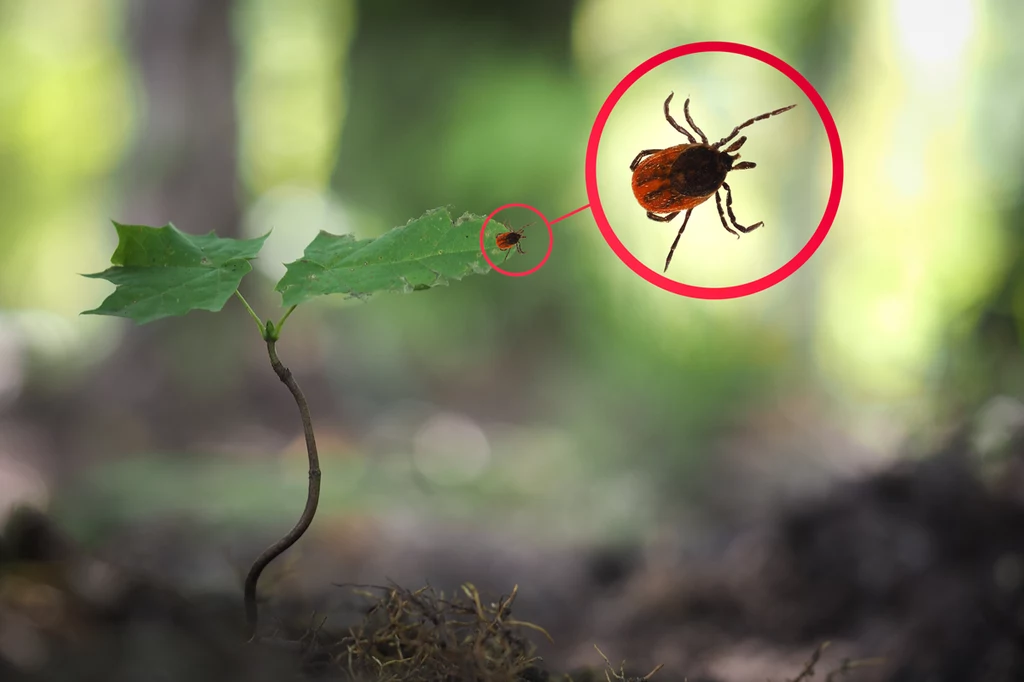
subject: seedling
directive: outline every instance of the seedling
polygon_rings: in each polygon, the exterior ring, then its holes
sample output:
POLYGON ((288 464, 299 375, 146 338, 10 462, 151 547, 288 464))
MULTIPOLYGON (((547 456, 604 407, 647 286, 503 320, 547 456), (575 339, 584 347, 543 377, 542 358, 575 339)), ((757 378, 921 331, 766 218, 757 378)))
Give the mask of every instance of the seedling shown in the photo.
MULTIPOLYGON (((298 408, 307 447, 309 481, 305 507, 296 525, 255 560, 244 582, 244 606, 249 640, 256 637, 258 622, 257 591, 260 574, 275 559, 302 537, 314 519, 320 495, 321 473, 311 414, 305 398, 290 370, 279 359, 276 349, 286 322, 299 304, 322 295, 340 294, 360 298, 380 291, 409 292, 428 289, 471 274, 484 274, 491 270, 480 249, 478 237, 484 218, 467 214, 454 222, 446 209, 435 209, 375 239, 356 240, 353 236, 322 232, 306 247, 303 257, 286 265, 287 272, 274 288, 282 295, 285 311, 278 321, 260 319, 238 288, 269 234, 246 240, 219 238, 213 232, 199 236, 186 234, 170 224, 160 227, 114 224, 120 240, 107 270, 86 277, 106 279, 117 287, 98 308, 82 313, 125 317, 142 324, 196 310, 220 311, 231 297, 236 297, 250 314, 267 348, 271 367, 290 392, 298 408)), ((496 256, 499 252, 497 243, 489 250, 496 256)))

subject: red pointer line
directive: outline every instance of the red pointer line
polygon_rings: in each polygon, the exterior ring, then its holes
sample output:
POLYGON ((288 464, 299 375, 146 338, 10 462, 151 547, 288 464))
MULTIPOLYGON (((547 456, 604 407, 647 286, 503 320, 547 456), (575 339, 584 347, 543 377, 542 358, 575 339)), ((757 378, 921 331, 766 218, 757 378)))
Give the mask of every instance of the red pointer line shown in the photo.
POLYGON ((587 203, 589 204, 583 206, 568 213, 556 219, 550 221, 549 224, 553 225, 589 208, 591 204, 587 203))

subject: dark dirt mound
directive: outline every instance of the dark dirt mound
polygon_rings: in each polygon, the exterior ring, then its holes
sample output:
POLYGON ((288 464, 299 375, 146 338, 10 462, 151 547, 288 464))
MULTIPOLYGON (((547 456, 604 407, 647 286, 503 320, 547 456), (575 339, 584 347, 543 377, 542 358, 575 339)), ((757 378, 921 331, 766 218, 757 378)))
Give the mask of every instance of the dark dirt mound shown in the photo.
MULTIPOLYGON (((858 679, 909 682, 1006 682, 1024 679, 1024 507, 1018 490, 986 484, 978 475, 965 446, 959 445, 919 462, 904 463, 866 479, 836 486, 820 499, 805 500, 735 539, 732 548, 716 559, 634 574, 627 589, 604 612, 614 613, 602 630, 607 638, 618 632, 626 655, 646 660, 675 644, 680 664, 689 668, 716 670, 741 640, 790 652, 811 642, 835 638, 851 644, 848 651, 857 656, 887 656, 885 667, 858 673, 858 679)), ((1005 459, 1007 470, 1024 460, 1024 446, 1005 459)))

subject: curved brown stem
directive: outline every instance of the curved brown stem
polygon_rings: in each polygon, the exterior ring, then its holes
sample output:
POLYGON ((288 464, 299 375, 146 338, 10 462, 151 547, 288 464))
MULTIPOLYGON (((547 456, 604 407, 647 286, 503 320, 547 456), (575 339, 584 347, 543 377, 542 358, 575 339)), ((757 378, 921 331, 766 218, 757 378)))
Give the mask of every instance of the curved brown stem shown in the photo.
POLYGON ((266 339, 271 366, 280 379, 292 393, 299 410, 304 432, 307 449, 309 466, 309 481, 306 505, 298 522, 286 535, 265 550, 254 562, 246 578, 244 588, 244 599, 249 638, 255 637, 257 627, 258 611, 256 596, 258 580, 263 570, 277 557, 289 548, 303 535, 310 525, 315 514, 319 502, 321 474, 311 418, 305 397, 292 375, 291 371, 282 364, 276 355, 276 339, 266 339))

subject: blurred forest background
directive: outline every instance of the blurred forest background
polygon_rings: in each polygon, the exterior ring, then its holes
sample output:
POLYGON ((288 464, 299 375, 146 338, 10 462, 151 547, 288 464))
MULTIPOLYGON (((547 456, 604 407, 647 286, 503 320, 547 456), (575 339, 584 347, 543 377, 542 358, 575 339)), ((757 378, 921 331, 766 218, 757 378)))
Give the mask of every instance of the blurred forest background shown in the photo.
MULTIPOLYGON (((593 117, 613 86, 639 63, 666 48, 707 39, 755 45, 789 62, 812 82, 832 110, 845 146, 846 184, 838 218, 822 248, 800 272, 765 293, 733 301, 693 301, 653 288, 618 262, 586 211, 555 227, 555 250, 544 269, 527 278, 477 277, 429 292, 304 304, 293 316, 279 351, 308 394, 321 443, 324 500, 313 530, 337 561, 357 566, 390 528, 491 528, 506 549, 644 541, 715 544, 717 529, 753 519, 780 501, 926 450, 977 414, 1020 421, 1024 396, 1024 125, 1024 6, 1011 0, 948 0, 940 12, 924 0, 689 3, 676 0, 518 0, 511 2, 364 0, 0 0, 0 507, 28 502, 50 510, 75 537, 193 588, 233 589, 252 556, 299 514, 306 480, 305 454, 293 403, 267 364, 264 347, 235 299, 218 315, 199 313, 138 328, 121 320, 77 315, 109 294, 109 284, 78 276, 105 268, 116 240, 110 219, 237 237, 273 232, 243 291, 264 318, 281 315, 273 283, 319 229, 372 237, 440 205, 484 215, 505 202, 529 202, 553 219, 586 203, 582 162, 593 117), (163 553, 202 539, 213 551, 163 553)), ((325 585, 341 569, 299 544, 296 555, 325 585)), ((782 195, 795 216, 811 213, 796 186, 782 195)), ((795 163, 828 168, 813 149, 797 147, 795 163)), ((414 568, 382 562, 377 568, 393 577, 414 568)))

